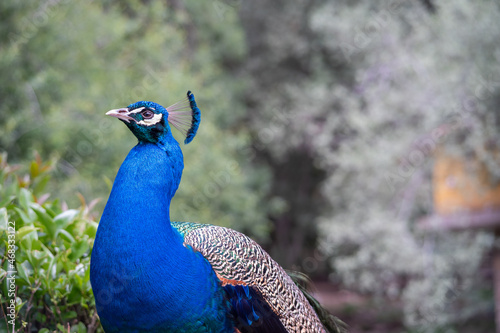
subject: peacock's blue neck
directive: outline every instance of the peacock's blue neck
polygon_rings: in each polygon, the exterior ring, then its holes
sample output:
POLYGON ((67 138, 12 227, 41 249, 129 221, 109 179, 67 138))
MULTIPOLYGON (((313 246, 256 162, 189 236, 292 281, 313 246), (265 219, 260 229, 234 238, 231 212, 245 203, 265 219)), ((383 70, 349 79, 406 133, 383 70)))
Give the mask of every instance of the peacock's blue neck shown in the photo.
MULTIPOLYGON (((158 237, 158 233, 153 231, 164 227, 167 236, 171 237, 174 231, 170 225, 169 209, 171 201, 179 185, 183 168, 183 159, 182 152, 177 142, 173 138, 171 142, 162 144, 140 143, 131 150, 121 166, 116 178, 102 218, 101 223, 108 224, 106 228, 113 229, 114 234, 123 234, 123 236, 133 234, 136 239, 150 239, 154 237, 158 237), (107 221, 120 221, 119 223, 107 221)), ((161 233, 162 237, 166 235, 161 233)))
POLYGON ((99 225, 92 254, 91 269, 92 284, 100 317, 106 331, 127 331, 127 328, 134 327, 139 330, 158 331, 181 331, 194 322, 193 317, 202 315, 208 311, 223 311, 215 306, 214 299, 223 297, 211 266, 201 255, 183 246, 183 237, 170 225, 169 210, 170 202, 179 185, 183 167, 183 157, 178 143, 173 139, 165 140, 159 144, 140 143, 132 149, 120 168, 99 225), (210 309, 206 304, 212 304, 210 309))

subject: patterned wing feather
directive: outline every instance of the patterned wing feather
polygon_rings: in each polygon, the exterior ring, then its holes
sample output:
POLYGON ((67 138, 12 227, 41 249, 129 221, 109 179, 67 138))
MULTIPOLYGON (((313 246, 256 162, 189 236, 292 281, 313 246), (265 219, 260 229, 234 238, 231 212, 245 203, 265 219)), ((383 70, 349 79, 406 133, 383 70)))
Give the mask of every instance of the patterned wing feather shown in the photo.
POLYGON ((258 300, 259 296, 279 320, 287 332, 326 332, 320 320, 304 295, 284 270, 255 242, 243 234, 231 229, 210 225, 191 223, 176 222, 172 224, 184 237, 184 243, 202 254, 210 263, 223 286, 232 285, 238 285, 247 286, 249 291, 254 291, 258 300))

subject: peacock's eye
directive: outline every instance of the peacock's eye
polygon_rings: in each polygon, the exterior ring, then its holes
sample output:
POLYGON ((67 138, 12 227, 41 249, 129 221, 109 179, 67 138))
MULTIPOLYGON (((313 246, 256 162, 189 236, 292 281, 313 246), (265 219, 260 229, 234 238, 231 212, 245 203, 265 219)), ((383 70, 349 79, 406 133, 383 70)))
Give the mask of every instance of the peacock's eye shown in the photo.
POLYGON ((154 114, 155 113, 149 110, 146 110, 141 113, 141 115, 142 115, 144 119, 149 119, 153 118, 154 114))

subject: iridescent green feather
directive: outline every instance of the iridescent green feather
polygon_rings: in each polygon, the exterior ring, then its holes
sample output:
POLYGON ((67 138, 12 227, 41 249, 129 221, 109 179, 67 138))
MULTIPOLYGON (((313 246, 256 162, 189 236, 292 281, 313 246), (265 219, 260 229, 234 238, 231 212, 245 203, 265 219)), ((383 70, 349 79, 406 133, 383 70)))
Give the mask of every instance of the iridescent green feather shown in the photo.
POLYGON ((210 226, 212 225, 210 224, 203 224, 191 222, 181 222, 177 221, 175 222, 171 222, 172 227, 174 227, 183 237, 188 233, 194 230, 205 227, 210 226))

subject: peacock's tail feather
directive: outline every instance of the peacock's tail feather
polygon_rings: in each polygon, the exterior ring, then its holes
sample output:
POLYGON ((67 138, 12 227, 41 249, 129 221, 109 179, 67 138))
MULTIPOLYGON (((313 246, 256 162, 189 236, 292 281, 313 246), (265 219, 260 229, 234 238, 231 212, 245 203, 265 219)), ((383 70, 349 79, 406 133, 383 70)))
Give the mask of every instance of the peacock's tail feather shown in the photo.
POLYGON ((318 316, 324 327, 331 333, 348 333, 347 325, 341 320, 330 313, 314 298, 310 292, 312 288, 312 282, 306 274, 299 272, 287 270, 287 273, 291 278, 304 295, 318 316))

